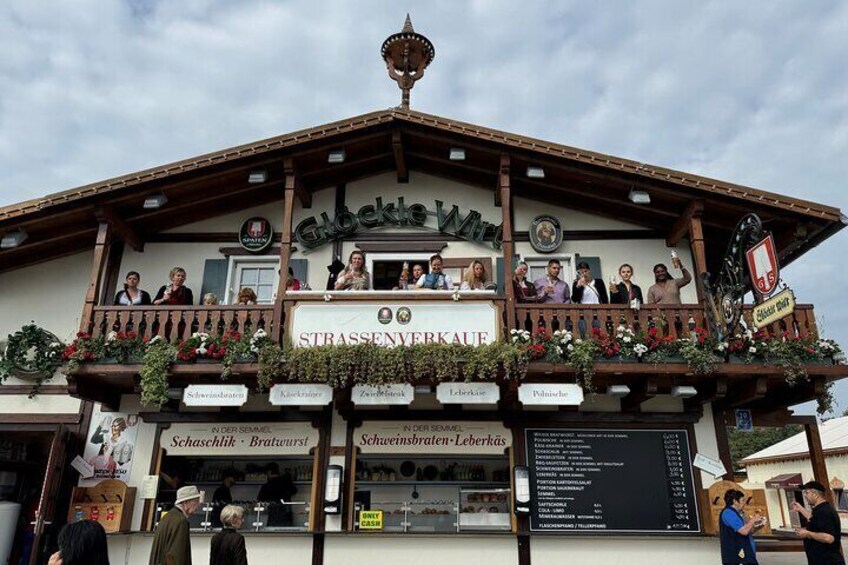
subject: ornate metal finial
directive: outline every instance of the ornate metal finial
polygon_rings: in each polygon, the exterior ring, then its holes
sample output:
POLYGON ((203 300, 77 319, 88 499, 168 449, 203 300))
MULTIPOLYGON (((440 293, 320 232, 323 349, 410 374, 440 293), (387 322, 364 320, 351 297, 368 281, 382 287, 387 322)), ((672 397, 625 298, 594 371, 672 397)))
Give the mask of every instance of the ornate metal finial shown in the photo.
POLYGON ((402 92, 402 99, 401 108, 409 109, 410 91, 416 82, 424 75, 424 71, 435 57, 435 49, 431 42, 424 36, 415 32, 408 13, 401 32, 389 36, 384 42, 381 48, 381 55, 386 63, 389 77, 397 83, 402 92))

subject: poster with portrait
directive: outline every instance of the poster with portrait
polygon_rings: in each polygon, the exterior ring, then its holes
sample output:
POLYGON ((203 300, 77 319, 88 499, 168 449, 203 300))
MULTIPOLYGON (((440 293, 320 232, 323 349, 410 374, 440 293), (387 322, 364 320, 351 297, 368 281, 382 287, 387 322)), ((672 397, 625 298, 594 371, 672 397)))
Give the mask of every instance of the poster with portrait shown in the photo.
POLYGON ((80 483, 83 487, 95 484, 103 479, 112 478, 127 482, 129 478, 135 453, 135 447, 140 420, 138 415, 115 412, 101 412, 101 407, 98 403, 93 410, 91 422, 87 436, 83 459, 94 468, 94 476, 81 479, 80 483))

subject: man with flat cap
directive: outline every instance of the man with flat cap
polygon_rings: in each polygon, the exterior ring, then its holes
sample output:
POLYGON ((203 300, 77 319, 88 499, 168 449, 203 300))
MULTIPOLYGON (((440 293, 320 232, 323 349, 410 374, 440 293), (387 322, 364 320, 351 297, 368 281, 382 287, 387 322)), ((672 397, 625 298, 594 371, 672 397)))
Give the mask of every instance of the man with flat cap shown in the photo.
POLYGON ((812 507, 812 512, 797 502, 791 504, 790 509, 797 512, 807 521, 806 526, 796 530, 799 537, 803 539, 804 548, 807 559, 808 565, 846 565, 841 548, 841 527, 838 513, 825 497, 826 487, 820 483, 813 480, 802 485, 802 493, 806 502, 812 507))
POLYGON ((201 494, 195 485, 181 487, 177 490, 174 508, 167 512, 157 525, 150 556, 149 565, 192 565, 190 537, 190 526, 188 517, 196 511, 200 505, 201 494))

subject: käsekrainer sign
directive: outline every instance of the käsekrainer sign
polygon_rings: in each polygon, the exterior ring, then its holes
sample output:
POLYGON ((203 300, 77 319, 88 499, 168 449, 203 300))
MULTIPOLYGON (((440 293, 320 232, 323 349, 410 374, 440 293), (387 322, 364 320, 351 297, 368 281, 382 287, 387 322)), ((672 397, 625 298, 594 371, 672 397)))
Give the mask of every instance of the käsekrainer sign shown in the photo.
POLYGON ((160 442, 162 448, 170 455, 237 456, 296 455, 308 455, 310 450, 318 444, 319 433, 309 422, 296 422, 284 423, 270 422, 268 423, 196 423, 174 424, 162 431, 160 442))
POLYGON ((495 342, 498 338, 499 318, 494 302, 483 301, 463 302, 452 301, 378 302, 337 303, 332 306, 332 316, 327 316, 327 307, 323 304, 297 304, 292 308, 290 334, 295 347, 310 347, 328 345, 352 345, 370 343, 390 347, 432 343, 455 344, 478 346, 495 342))
POLYGON ((354 431, 354 444, 363 453, 407 454, 426 453, 435 453, 448 455, 471 454, 477 455, 492 454, 502 455, 512 443, 512 432, 499 422, 465 422, 453 421, 431 422, 399 421, 368 421, 354 431))

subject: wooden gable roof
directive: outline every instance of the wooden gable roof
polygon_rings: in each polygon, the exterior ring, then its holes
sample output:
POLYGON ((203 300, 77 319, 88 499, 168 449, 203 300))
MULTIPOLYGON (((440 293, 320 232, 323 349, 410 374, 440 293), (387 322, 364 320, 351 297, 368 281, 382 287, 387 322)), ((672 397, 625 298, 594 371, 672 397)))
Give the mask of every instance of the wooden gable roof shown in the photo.
POLYGON ((618 219, 671 235, 676 222, 697 199, 703 202, 703 221, 709 259, 718 261, 736 221, 749 211, 757 212, 775 236, 785 264, 845 226, 844 217, 837 208, 639 162, 513 134, 410 110, 388 109, 188 159, 0 208, 0 234, 22 227, 30 237, 18 248, 0 250, 0 272, 92 248, 99 218, 115 219, 134 246, 141 246, 148 237, 169 228, 283 198, 283 159, 291 158, 301 180, 297 196, 308 207, 315 191, 394 170, 402 183, 413 170, 492 189, 494 199, 501 153, 511 154, 512 194, 618 219), (144 198, 162 192, 168 197, 168 205, 158 210, 143 210, 144 198), (633 204, 627 197, 631 189, 645 190, 652 196, 650 206, 633 204), (260 166, 268 171, 267 183, 248 184, 248 172, 260 166), (347 157, 342 164, 328 164, 328 151, 343 148, 347 157), (523 172, 530 165, 545 168, 545 179, 529 179, 523 172), (466 149, 465 161, 451 161, 448 156, 451 146, 466 149))

